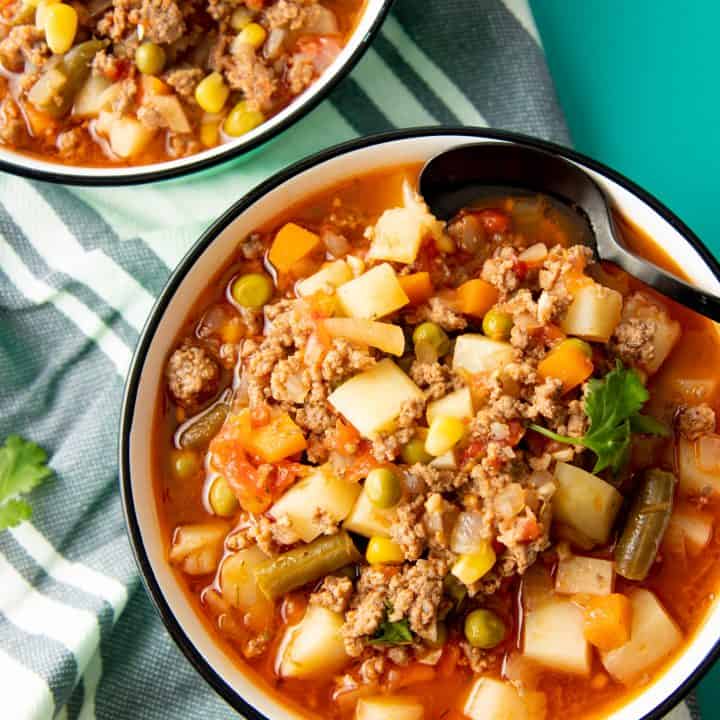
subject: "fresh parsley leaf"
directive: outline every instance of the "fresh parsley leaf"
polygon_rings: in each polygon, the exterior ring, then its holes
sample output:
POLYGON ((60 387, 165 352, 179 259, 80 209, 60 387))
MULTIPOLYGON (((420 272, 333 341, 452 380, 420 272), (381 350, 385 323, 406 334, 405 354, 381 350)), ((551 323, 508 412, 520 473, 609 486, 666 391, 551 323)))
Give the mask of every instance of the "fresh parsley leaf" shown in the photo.
POLYGON ((47 457, 45 451, 36 444, 15 435, 10 435, 0 449, 0 531, 16 525, 31 517, 31 509, 27 501, 19 497, 28 493, 51 475, 53 471, 46 465, 47 457))
POLYGON ((647 434, 665 437, 669 436, 670 432, 667 426, 651 416, 636 414, 630 418, 631 432, 639 434, 647 434))
POLYGON ((603 378, 590 380, 585 401, 585 412, 591 422, 585 436, 577 438, 560 435, 535 424, 528 425, 531 429, 558 442, 583 446, 593 451, 598 456, 592 472, 596 473, 610 467, 616 475, 628 459, 632 432, 661 435, 667 435, 668 429, 654 418, 638 414, 650 395, 637 372, 632 369, 625 369, 619 360, 616 367, 603 378))
POLYGON ((403 618, 402 620, 394 622, 386 620, 382 623, 378 632, 369 642, 372 644, 385 645, 400 645, 412 643, 412 634, 409 628, 407 620, 403 618))

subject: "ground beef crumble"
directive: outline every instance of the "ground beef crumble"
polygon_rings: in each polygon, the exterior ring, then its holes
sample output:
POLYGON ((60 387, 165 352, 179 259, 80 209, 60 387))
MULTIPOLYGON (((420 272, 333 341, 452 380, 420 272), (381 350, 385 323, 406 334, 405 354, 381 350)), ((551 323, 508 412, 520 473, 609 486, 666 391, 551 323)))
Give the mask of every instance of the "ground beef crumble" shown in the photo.
POLYGON ((704 435, 715 432, 716 426, 716 419, 715 412, 706 402, 696 406, 686 406, 679 408, 675 421, 677 429, 682 436, 688 440, 693 441, 704 435))

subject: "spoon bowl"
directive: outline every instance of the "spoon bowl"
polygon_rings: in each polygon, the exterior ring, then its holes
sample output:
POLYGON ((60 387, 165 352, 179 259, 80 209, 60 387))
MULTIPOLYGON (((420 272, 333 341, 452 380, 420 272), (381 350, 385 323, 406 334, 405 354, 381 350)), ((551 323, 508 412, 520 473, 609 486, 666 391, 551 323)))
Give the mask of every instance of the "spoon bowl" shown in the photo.
POLYGON ((421 194, 436 217, 447 220, 487 192, 488 187, 499 187, 543 193, 563 202, 585 217, 591 231, 588 238, 598 259, 611 262, 662 294, 711 319, 720 322, 720 298, 695 287, 629 251, 622 242, 606 196, 590 176, 578 166, 551 152, 529 146, 498 142, 463 145, 441 152, 426 163, 420 175, 419 188, 421 194))

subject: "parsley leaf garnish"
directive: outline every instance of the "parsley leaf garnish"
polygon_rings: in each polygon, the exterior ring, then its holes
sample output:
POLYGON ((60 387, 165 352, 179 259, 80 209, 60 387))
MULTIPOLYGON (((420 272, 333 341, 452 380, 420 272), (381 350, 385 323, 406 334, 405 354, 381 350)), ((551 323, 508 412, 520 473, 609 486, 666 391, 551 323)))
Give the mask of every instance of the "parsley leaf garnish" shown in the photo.
POLYGON ((412 633, 409 628, 407 620, 403 618, 399 621, 393 622, 386 620, 382 623, 377 633, 369 642, 373 644, 383 645, 387 644, 398 645, 408 644, 412 643, 412 633))
POLYGON ((32 511, 28 502, 19 496, 27 494, 51 475, 53 471, 46 465, 47 457, 45 451, 36 444, 15 435, 10 435, 0 449, 0 531, 17 525, 31 517, 32 511))
POLYGON ((560 435, 533 423, 529 428, 558 442, 583 446, 593 451, 598 456, 592 472, 597 473, 608 467, 616 474, 628 459, 632 432, 666 436, 669 430, 654 418, 638 413, 650 396, 635 369, 626 369, 619 360, 616 367, 602 379, 593 379, 588 382, 588 392, 585 399, 585 412, 591 422, 585 436, 577 438, 560 435))

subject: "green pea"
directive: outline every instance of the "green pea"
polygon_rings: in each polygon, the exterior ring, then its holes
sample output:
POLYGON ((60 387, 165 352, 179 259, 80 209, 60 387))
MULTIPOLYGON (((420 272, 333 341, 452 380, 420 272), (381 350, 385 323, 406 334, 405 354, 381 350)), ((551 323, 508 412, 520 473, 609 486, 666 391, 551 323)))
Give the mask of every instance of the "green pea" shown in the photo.
POLYGON ((135 62, 138 69, 141 73, 149 75, 158 75, 164 68, 166 60, 166 55, 164 49, 155 43, 151 42, 145 42, 137 48, 135 56, 135 62))
POLYGON ((209 501, 214 513, 221 517, 230 517, 237 511, 239 504, 237 498, 224 477, 218 476, 213 482, 210 488, 209 497, 209 501))
POLYGON ((425 440, 419 436, 412 439, 401 448, 401 457, 404 463, 411 465, 418 463, 428 464, 433 458, 429 455, 425 449, 425 440))
POLYGON ((502 642, 506 633, 505 623, 492 611, 485 609, 477 609, 470 613, 466 618, 464 628, 465 637, 471 646, 486 649, 493 648, 502 642))
POLYGON ((420 343, 428 343, 436 350, 438 357, 441 357, 450 351, 450 341, 447 335, 440 326, 432 322, 425 322, 415 328, 413 335, 413 342, 416 346, 420 343))
POLYGON ((369 499, 376 507, 386 509, 395 506, 401 498, 402 490, 398 477, 390 470, 386 468, 375 468, 369 472, 365 481, 365 491, 369 499))
POLYGON ((237 303, 244 307, 257 308, 261 307, 271 299, 273 292, 273 287, 271 279, 266 275, 258 273, 251 273, 239 277, 234 280, 231 287, 231 292, 232 296, 237 303))
POLYGON ((178 479, 185 481, 194 477, 200 471, 200 460, 197 454, 191 450, 181 450, 173 452, 171 459, 173 472, 178 479))
POLYGON ((513 320, 511 315, 492 307, 484 316, 482 324, 483 332, 487 337, 497 340, 506 340, 510 337, 510 333, 513 325, 513 320))

